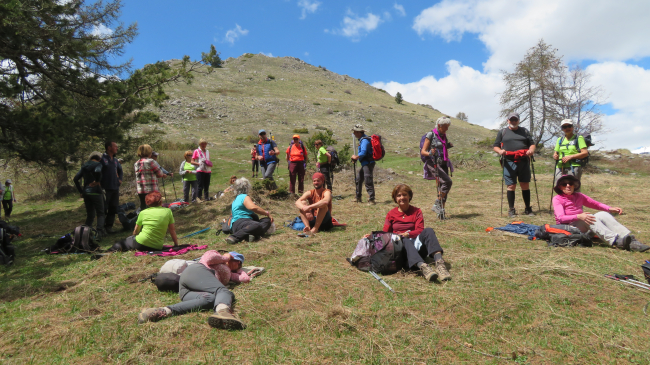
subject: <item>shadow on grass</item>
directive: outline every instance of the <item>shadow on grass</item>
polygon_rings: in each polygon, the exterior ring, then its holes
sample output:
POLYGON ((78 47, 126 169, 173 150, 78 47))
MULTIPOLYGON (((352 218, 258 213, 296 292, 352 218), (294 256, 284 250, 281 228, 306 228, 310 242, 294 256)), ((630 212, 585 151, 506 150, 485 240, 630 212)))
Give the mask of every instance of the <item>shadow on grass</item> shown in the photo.
POLYGON ((465 213, 467 214, 463 214, 453 215, 453 218, 464 219, 469 219, 481 216, 483 216, 483 214, 477 213, 465 213))

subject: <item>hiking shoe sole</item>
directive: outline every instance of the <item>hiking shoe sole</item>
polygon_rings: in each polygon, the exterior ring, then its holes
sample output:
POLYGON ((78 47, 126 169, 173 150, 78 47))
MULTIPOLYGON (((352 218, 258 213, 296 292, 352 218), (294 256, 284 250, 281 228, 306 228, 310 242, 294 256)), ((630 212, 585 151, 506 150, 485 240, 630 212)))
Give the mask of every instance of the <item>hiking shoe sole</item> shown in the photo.
POLYGON ((235 319, 228 319, 219 317, 215 315, 211 315, 208 319, 208 323, 211 327, 219 329, 236 330, 242 330, 246 328, 246 327, 242 322, 235 319))
POLYGON ((231 244, 236 244, 238 242, 237 239, 231 236, 230 236, 225 239, 226 243, 231 244))

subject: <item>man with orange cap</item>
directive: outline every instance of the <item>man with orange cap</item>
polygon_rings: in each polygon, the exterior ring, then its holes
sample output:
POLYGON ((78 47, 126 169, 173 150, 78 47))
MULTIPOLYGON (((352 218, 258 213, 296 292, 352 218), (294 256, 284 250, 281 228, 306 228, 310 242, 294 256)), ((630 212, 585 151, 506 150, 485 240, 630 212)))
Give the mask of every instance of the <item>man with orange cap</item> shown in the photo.
POLYGON ((304 185, 305 165, 307 157, 307 152, 304 145, 300 139, 300 135, 296 134, 292 136, 293 140, 286 151, 286 159, 288 164, 290 176, 290 193, 295 195, 295 189, 296 177, 298 177, 298 191, 301 195, 304 190, 304 185))
POLYGON ((328 231, 333 228, 332 218, 331 214, 332 208, 332 198, 331 191, 325 188, 325 177, 322 173, 316 172, 312 177, 314 188, 304 193, 296 202, 296 206, 299 210, 301 220, 305 226, 304 231, 306 233, 316 234, 320 231, 328 231))

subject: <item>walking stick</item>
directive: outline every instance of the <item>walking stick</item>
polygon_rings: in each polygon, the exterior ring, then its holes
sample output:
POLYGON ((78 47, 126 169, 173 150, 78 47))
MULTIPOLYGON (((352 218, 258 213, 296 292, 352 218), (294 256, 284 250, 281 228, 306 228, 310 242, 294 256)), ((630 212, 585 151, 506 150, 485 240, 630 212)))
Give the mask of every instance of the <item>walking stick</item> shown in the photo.
POLYGON ((501 194, 501 205, 500 216, 503 216, 503 202, 504 184, 503 159, 503 155, 501 155, 499 160, 502 168, 502 175, 501 194))
POLYGON ((395 294, 395 291, 380 277, 374 272, 373 271, 369 271, 373 277, 379 281, 382 284, 389 290, 394 294, 395 294))
POLYGON ((165 188, 164 177, 162 179, 163 191, 165 199, 166 202, 166 192, 165 188))
MULTIPOLYGON (((356 166, 356 161, 357 163, 356 159, 353 163, 354 169, 355 189, 355 199, 357 199, 358 198, 360 194, 359 194, 357 181, 356 166)), ((354 134, 353 137, 353 153, 355 153, 357 151, 356 146, 356 140, 354 134)), ((357 202, 359 202, 358 199, 357 202)))
MULTIPOLYGON (((559 162, 559 161, 556 160, 556 163, 553 168, 553 181, 552 186, 551 197, 549 207, 549 214, 552 214, 552 203, 554 191, 555 182, 557 177, 556 169, 559 162)), ((560 157, 560 161, 561 159, 563 157, 560 157)), ((563 151, 562 154, 563 155, 564 155, 563 151)))
POLYGON ((538 209, 541 213, 541 204, 540 206, 538 191, 536 181, 536 177, 534 167, 534 156, 529 156, 529 159, 531 164, 533 176, 534 183, 536 191, 536 195, 538 204, 538 209))
POLYGON ((175 201, 178 201, 176 190, 175 187, 174 178, 172 175, 172 183, 175 197, 175 201))

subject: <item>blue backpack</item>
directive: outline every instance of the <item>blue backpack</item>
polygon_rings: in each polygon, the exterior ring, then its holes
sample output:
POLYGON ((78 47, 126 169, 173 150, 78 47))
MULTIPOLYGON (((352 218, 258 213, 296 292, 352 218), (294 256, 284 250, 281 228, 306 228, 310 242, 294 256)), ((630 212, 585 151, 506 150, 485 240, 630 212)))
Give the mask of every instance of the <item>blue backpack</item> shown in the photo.
POLYGON ((291 228, 294 230, 300 231, 302 232, 305 227, 305 226, 300 217, 299 216, 295 218, 291 223, 287 224, 287 227, 291 228))

